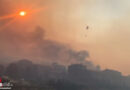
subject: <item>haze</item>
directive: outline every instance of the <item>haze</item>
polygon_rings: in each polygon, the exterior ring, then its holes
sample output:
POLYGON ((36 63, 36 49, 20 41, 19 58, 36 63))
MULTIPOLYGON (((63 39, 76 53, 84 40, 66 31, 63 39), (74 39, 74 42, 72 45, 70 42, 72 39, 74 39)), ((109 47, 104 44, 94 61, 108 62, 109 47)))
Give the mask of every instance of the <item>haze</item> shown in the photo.
MULTIPOLYGON (((18 9, 30 7, 33 9, 38 8, 45 8, 43 7, 47 8, 36 13, 33 14, 35 15, 27 16, 30 18, 24 18, 24 20, 17 20, 17 24, 18 28, 23 26, 32 30, 35 26, 39 25, 40 26, 45 30, 46 34, 46 39, 49 39, 54 40, 60 43, 70 46, 74 49, 79 50, 86 50, 88 51, 90 56, 89 59, 97 65, 100 65, 102 69, 104 69, 108 68, 120 71, 124 74, 130 74, 129 67, 130 69, 130 46, 129 48, 130 44, 129 42, 130 38, 129 34, 130 34, 129 28, 130 16, 129 10, 130 10, 129 0, 46 0, 48 1, 42 0, 23 0, 20 2, 19 0, 15 0, 11 1, 9 0, 5 0, 15 6, 10 10, 7 10, 10 8, 5 8, 5 12, 6 10, 10 11, 14 11, 18 9), (89 30, 86 30, 86 26, 89 26, 89 30)), ((17 31, 17 33, 23 33, 27 31, 25 30, 21 31, 17 31)), ((15 25, 16 23, 15 22, 10 25, 15 25)), ((13 12, 8 12, 11 13, 13 12)))

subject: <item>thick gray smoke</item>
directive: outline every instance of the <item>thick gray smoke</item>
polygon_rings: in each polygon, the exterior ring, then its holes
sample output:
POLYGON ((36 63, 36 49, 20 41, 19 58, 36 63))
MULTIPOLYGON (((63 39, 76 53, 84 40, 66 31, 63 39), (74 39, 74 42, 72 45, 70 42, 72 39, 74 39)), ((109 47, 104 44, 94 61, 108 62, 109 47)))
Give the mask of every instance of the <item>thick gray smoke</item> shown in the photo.
POLYGON ((68 63, 81 62, 85 61, 89 56, 88 52, 86 51, 76 51, 67 46, 64 45, 55 41, 43 39, 45 38, 44 34, 44 30, 40 27, 37 27, 35 31, 34 32, 30 32, 18 33, 14 30, 10 29, 9 28, 1 31, 0 34, 0 49, 3 57, 10 57, 15 59, 16 58, 20 59, 24 58, 43 61, 52 62, 68 63))

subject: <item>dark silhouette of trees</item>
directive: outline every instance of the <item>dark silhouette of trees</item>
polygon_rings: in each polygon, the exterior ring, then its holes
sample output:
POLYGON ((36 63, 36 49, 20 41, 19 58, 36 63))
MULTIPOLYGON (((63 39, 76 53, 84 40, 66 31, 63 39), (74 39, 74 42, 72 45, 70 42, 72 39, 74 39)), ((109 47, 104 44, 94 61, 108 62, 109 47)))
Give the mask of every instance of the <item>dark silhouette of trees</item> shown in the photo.
POLYGON ((87 66, 80 64, 73 64, 66 67, 65 66, 54 63, 50 65, 43 65, 35 64, 28 60, 20 60, 20 61, 13 63, 9 64, 4 70, 4 66, 0 66, 0 69, 3 74, 0 74, 7 77, 8 77, 9 80, 14 82, 14 90, 129 90, 130 88, 130 84, 129 86, 130 80, 130 76, 123 76, 120 72, 112 70, 107 69, 103 71, 98 71, 100 70, 95 71, 88 69, 87 70, 87 66))

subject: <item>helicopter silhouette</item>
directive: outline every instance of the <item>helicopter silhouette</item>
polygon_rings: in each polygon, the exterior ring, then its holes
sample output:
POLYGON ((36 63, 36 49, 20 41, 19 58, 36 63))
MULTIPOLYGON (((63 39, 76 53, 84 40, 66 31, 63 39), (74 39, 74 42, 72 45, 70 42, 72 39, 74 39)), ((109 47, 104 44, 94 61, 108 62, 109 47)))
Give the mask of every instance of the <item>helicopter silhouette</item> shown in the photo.
POLYGON ((86 26, 86 30, 90 29, 89 28, 89 26, 86 26))

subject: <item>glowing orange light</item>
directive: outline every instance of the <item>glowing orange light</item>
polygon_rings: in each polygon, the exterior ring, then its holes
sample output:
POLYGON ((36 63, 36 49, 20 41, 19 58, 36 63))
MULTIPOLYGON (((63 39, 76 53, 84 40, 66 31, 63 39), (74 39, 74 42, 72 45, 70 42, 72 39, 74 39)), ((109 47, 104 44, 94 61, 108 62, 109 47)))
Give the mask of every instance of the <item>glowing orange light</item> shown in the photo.
POLYGON ((25 16, 27 13, 24 11, 22 11, 18 14, 21 16, 25 16))

